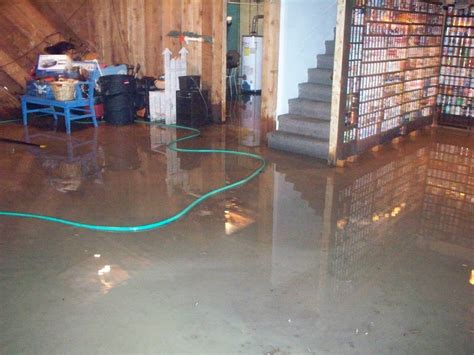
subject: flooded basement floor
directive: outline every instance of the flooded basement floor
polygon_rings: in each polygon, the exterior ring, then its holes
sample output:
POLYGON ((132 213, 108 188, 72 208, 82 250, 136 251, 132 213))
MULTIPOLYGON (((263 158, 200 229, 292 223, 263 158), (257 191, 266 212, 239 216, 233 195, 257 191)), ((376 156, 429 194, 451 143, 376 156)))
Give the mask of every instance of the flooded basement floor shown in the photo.
MULTIPOLYGON (((264 173, 245 186, 213 197, 170 226, 141 234, 114 234, 90 231, 41 221, 0 217, 0 352, 4 354, 234 353, 251 354, 384 354, 472 354, 474 350, 474 217, 474 136, 466 132, 430 129, 413 138, 367 155, 349 167, 334 169, 317 160, 266 149, 260 122, 252 114, 231 119, 228 124, 205 127, 202 137, 181 146, 237 149, 262 154, 269 162, 264 173)), ((49 120, 34 122, 26 131, 21 124, 0 125, 0 136, 48 145, 46 149, 0 143, 0 210, 38 213, 96 224, 135 225, 166 218, 210 190, 248 175, 259 164, 247 158, 237 156, 181 154, 164 149, 164 145, 177 136, 176 130, 138 124, 126 127, 100 126, 74 126, 70 139, 63 130, 54 131, 49 120)))

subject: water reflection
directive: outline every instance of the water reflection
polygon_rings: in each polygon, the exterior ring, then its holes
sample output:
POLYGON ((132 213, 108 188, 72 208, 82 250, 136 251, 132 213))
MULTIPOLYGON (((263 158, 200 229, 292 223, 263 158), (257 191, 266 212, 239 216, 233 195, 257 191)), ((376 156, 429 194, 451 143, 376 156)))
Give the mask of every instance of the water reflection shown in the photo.
POLYGON ((92 137, 84 139, 80 139, 70 135, 59 135, 55 132, 45 132, 43 131, 31 133, 28 127, 24 127, 25 142, 48 142, 48 148, 41 150, 34 148, 28 149, 36 158, 38 164, 41 168, 46 173, 49 185, 58 191, 64 193, 76 191, 80 189, 82 182, 86 179, 90 179, 99 184, 103 183, 102 169, 104 165, 104 152, 102 148, 98 146, 98 129, 92 129, 92 137))
POLYGON ((261 103, 261 95, 244 95, 240 104, 240 117, 239 124, 240 128, 239 133, 239 144, 248 147, 256 147, 260 146, 261 140, 261 123, 260 119, 261 103))
POLYGON ((427 168, 422 206, 421 223, 418 242, 419 246, 435 251, 442 254, 461 258, 469 262, 474 259, 474 148, 436 142, 429 153, 429 160, 427 168))
POLYGON ((421 250, 428 249, 470 263, 474 258, 474 162, 473 147, 440 142, 435 139, 411 152, 403 152, 392 160, 377 162, 376 166, 361 165, 344 173, 327 174, 323 177, 326 182, 324 199, 317 203, 314 184, 302 184, 298 173, 277 167, 273 177, 272 284, 290 284, 302 275, 312 272, 319 299, 327 302, 344 298, 359 290, 366 288, 371 281, 387 273, 387 260, 393 260, 394 255, 401 255, 416 246, 421 250))
MULTIPOLYGON (((206 156, 202 154, 194 154, 179 152, 166 148, 166 145, 175 140, 181 135, 190 134, 187 132, 153 125, 149 127, 151 150, 163 156, 166 167, 166 176, 165 180, 167 189, 168 196, 171 197, 183 192, 187 195, 194 198, 200 196, 208 190, 207 184, 219 186, 223 184, 224 180, 223 176, 224 172, 221 165, 223 161, 218 155, 216 159, 206 159, 206 156), (212 174, 208 173, 212 171, 212 174)), ((189 142, 178 143, 177 147, 189 147, 189 142)), ((216 148, 224 148, 222 146, 216 148)))
MULTIPOLYGON (((92 338, 86 334, 63 335, 58 329, 71 329, 76 319, 85 324, 96 322, 98 317, 111 320, 112 324, 129 324, 126 314, 136 314, 136 322, 123 332, 132 334, 136 324, 144 325, 137 334, 152 328, 149 338, 153 339, 153 325, 162 323, 163 314, 175 325, 170 331, 175 334, 178 327, 195 335, 193 325, 207 321, 204 333, 218 325, 227 332, 221 339, 237 339, 236 350, 246 341, 240 334, 272 342, 277 334, 285 334, 280 343, 307 344, 317 351, 324 352, 317 344, 333 343, 333 353, 352 353, 349 342, 370 344, 361 353, 379 353, 391 346, 392 334, 405 342, 405 334, 412 337, 402 352, 413 344, 430 345, 435 353, 438 346, 459 350, 466 343, 472 329, 471 312, 473 241, 473 141, 452 139, 448 142, 433 135, 342 170, 328 169, 305 159, 272 152, 269 156, 269 167, 251 183, 212 198, 175 223, 163 229, 136 235, 110 235, 30 220, 0 219, 0 261, 4 318, 13 320, 2 329, 5 338, 13 343, 18 339, 44 339, 32 330, 42 329, 63 339, 75 336, 85 343, 92 338), (376 349, 374 339, 383 342, 376 349), (342 338, 348 341, 339 347, 342 338)), ((62 163, 41 166, 56 153, 63 160, 68 160, 67 143, 47 137, 49 149, 40 151, 45 157, 35 156, 26 148, 6 149, 0 159, 2 179, 0 200, 4 209, 43 213, 98 224, 140 224, 167 217, 207 191, 246 175, 254 168, 254 160, 209 153, 197 165, 164 147, 181 132, 157 127, 135 126, 127 128, 134 143, 120 151, 131 163, 116 165, 125 169, 108 170, 105 159, 115 159, 117 151, 97 146, 97 161, 103 185, 89 178, 90 163, 74 176, 84 175, 78 193, 59 194, 48 182, 62 163)), ((188 142, 189 146, 241 149, 235 127, 214 126, 199 140, 188 142)), ((115 144, 114 127, 100 126, 100 146, 115 144)), ((92 139, 92 130, 72 134, 84 142, 92 139)), ((84 145, 77 155, 87 160, 92 145, 84 145)), ((12 138, 21 138, 21 126, 8 132, 12 138)), ((182 332, 175 338, 165 333, 164 338, 180 344, 182 332)), ((293 347, 289 352, 305 352, 304 348, 293 347)))
POLYGON ((106 169, 112 171, 122 171, 135 170, 139 168, 141 163, 138 151, 138 145, 140 140, 135 130, 131 130, 127 127, 121 127, 119 126, 107 131, 107 144, 103 145, 105 152, 106 169))
MULTIPOLYGON (((301 168, 291 164, 270 163, 266 171, 250 184, 214 197, 175 225, 185 235, 203 234, 203 239, 224 235, 236 237, 243 236, 265 246, 272 286, 285 286, 297 282, 302 275, 311 275, 310 285, 314 288, 315 300, 331 300, 344 297, 365 288, 370 281, 387 272, 384 261, 405 250, 416 247, 471 262, 474 258, 474 161, 472 144, 463 145, 439 140, 435 137, 389 159, 385 158, 338 173, 330 169, 301 168)), ((41 132, 32 135, 26 128, 26 139, 35 142, 46 140, 50 150, 31 150, 51 186, 62 192, 79 191, 81 186, 85 193, 61 204, 59 200, 46 206, 43 201, 48 191, 42 192, 40 184, 29 192, 24 192, 33 211, 50 208, 50 215, 70 215, 75 219, 99 223, 139 224, 168 216, 211 189, 236 180, 248 174, 259 163, 246 158, 213 154, 196 158, 194 154, 183 155, 166 148, 166 144, 176 139, 181 132, 156 126, 120 129, 104 127, 105 141, 98 147, 97 130, 91 130, 87 139, 41 132), (85 186, 87 180, 94 183, 85 186)), ((242 140, 230 140, 224 129, 215 129, 207 133, 215 148, 235 148, 242 140)), ((13 193, 5 191, 5 200, 12 199, 13 193)), ((94 276, 105 264, 94 268, 94 276)), ((111 274, 117 269, 111 261, 111 274)), ((209 145, 200 141, 197 146, 209 145)), ((18 202, 19 210, 25 208, 18 202)))

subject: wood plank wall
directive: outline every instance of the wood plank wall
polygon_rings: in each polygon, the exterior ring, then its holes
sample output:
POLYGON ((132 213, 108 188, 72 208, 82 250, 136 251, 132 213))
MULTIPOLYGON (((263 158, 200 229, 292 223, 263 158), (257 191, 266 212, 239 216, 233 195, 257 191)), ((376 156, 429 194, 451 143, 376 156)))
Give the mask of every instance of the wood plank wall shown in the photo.
MULTIPOLYGON (((0 102, 15 106, 15 95, 19 94, 25 85, 25 80, 36 61, 36 57, 46 46, 62 40, 70 40, 96 52, 104 63, 111 64, 127 63, 134 64, 140 63, 144 75, 157 76, 163 73, 162 51, 167 47, 177 54, 181 46, 178 39, 166 36, 172 30, 194 32, 215 37, 213 44, 193 42, 186 46, 189 51, 188 60, 189 73, 202 75, 203 88, 209 90, 215 116, 224 119, 222 101, 225 97, 225 21, 225 1, 205 0, 20 0, 11 1, 0 0, 0 81, 0 102)), ((0 117, 8 114, 4 109, 0 109, 0 117)))
MULTIPOLYGON (((263 30, 264 34, 263 55, 262 92, 261 118, 265 124, 263 131, 268 132, 275 130, 277 100, 278 78, 278 64, 280 21, 280 0, 264 1, 264 23, 263 30)), ((266 139, 266 136, 262 138, 266 139)))

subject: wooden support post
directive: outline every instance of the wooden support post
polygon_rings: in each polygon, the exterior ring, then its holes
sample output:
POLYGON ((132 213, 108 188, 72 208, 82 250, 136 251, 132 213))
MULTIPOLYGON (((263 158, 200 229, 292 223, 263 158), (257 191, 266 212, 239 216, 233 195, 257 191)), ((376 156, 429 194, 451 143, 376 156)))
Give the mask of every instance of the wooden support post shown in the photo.
POLYGON ((213 39, 212 48, 212 73, 211 96, 212 115, 214 120, 225 121, 226 99, 226 54, 227 50, 226 35, 227 28, 225 19, 227 12, 227 1, 212 1, 212 35, 213 39))
MULTIPOLYGON (((201 76, 202 88, 209 91, 211 101, 212 93, 212 83, 213 49, 213 45, 209 43, 203 43, 202 48, 202 65, 201 76)), ((210 0, 202 0, 202 30, 201 34, 210 36, 214 39, 213 27, 214 23, 213 12, 213 2, 210 0)))
POLYGON ((261 116, 262 120, 273 121, 276 119, 277 91, 278 85, 278 65, 279 43, 280 21, 280 0, 265 0, 264 5, 264 24, 263 31, 264 35, 263 52, 263 62, 262 87, 261 94, 262 98, 261 111, 261 116))
POLYGON ((337 9, 336 32, 332 91, 331 118, 329 144, 329 154, 328 161, 329 165, 336 165, 338 159, 340 159, 340 149, 343 142, 343 136, 344 118, 346 107, 347 77, 348 71, 348 57, 349 53, 348 40, 350 35, 351 13, 352 9, 350 0, 337 0, 337 9))

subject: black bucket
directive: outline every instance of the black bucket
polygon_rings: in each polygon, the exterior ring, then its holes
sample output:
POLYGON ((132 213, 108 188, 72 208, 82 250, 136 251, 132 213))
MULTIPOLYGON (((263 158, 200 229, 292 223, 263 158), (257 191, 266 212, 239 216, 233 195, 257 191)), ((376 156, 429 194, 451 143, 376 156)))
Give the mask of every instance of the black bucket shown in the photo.
POLYGON ((130 75, 109 75, 100 77, 99 83, 104 101, 104 118, 107 123, 120 125, 131 124, 134 122, 135 114, 136 81, 134 77, 130 75))

